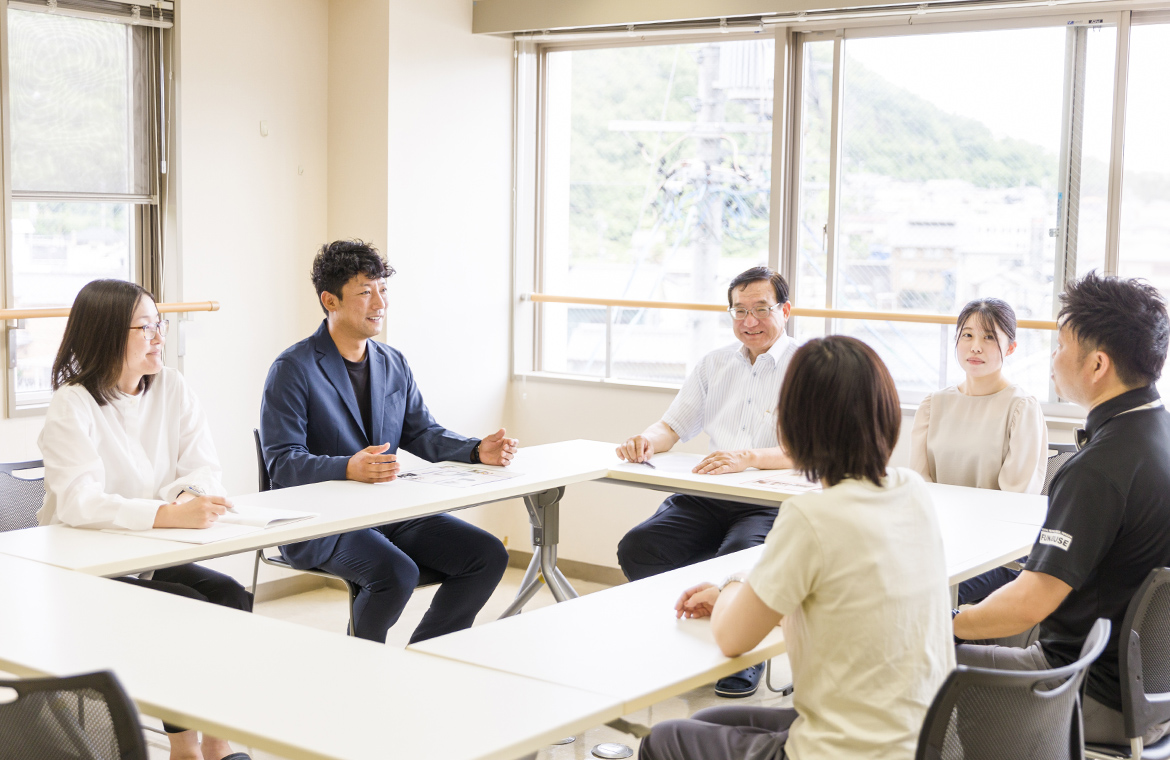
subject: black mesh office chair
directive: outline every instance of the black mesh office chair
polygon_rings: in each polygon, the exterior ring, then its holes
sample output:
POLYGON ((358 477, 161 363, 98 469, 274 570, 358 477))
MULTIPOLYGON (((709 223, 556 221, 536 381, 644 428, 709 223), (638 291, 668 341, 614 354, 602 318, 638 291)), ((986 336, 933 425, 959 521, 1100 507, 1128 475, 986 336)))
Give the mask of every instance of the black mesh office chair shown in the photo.
POLYGON ((45 494, 43 476, 35 478, 17 477, 14 473, 43 467, 43 462, 39 460, 11 463, 0 463, 0 532, 38 526, 36 513, 42 505, 45 494))
MULTIPOLYGON (((354 635, 354 617, 353 610, 354 602, 360 590, 359 586, 331 573, 319 569, 301 570, 292 567, 278 551, 270 555, 266 554, 264 549, 256 551, 252 589, 254 595, 257 587, 259 566, 261 562, 274 567, 306 573, 328 579, 337 579, 345 583, 349 593, 349 619, 348 634, 354 635)), ((253 429, 259 480, 259 490, 263 492, 271 490, 271 479, 266 468, 259 429, 253 429)), ((419 565, 419 581, 415 588, 420 588, 442 583, 447 577, 438 571, 419 565)))
POLYGON ((10 680, 0 680, 0 757, 24 760, 148 760, 147 748, 143 739, 134 705, 112 673, 105 671, 69 677, 10 680))
POLYGON ((1076 444, 1059 444, 1051 443, 1047 445, 1050 452, 1056 452, 1049 456, 1044 482, 1041 493, 1043 495, 1048 495, 1052 480, 1060 469, 1077 451, 1076 444))
POLYGON ((1122 758, 1158 760, 1170 757, 1170 737, 1165 737, 1146 748, 1142 736, 1154 725, 1170 721, 1170 568, 1154 568, 1129 604, 1120 634, 1119 663, 1123 724, 1131 746, 1086 745, 1086 756, 1096 758, 1122 758))
POLYGON ((1098 619, 1091 630, 1077 661, 1064 667, 1041 671, 1006 671, 959 666, 948 676, 929 709, 918 742, 916 760, 1080 760, 1084 758, 1080 687, 1088 668, 1104 649, 1109 636, 1110 624, 1107 619, 1098 619))

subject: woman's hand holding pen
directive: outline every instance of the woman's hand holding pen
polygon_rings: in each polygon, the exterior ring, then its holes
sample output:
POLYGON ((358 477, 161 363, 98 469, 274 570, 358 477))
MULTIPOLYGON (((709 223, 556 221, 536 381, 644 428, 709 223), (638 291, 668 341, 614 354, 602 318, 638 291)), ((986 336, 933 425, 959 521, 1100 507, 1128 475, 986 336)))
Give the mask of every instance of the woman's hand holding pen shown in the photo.
POLYGON ((182 502, 177 501, 162 505, 157 511, 153 527, 158 528, 181 528, 204 529, 213 526, 223 514, 233 507, 231 502, 223 496, 199 496, 182 502))

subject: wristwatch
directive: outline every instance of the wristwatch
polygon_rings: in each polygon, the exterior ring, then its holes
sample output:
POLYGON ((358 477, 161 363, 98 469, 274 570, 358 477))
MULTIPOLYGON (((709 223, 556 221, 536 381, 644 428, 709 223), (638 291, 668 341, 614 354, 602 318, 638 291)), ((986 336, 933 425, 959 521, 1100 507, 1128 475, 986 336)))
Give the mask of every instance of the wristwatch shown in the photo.
POLYGON ((477 464, 481 463, 480 454, 480 448, 482 441, 478 441, 471 451, 470 454, 470 459, 471 463, 477 464))
POLYGON ((743 573, 733 573, 723 580, 721 584, 717 587, 721 593, 729 584, 734 582, 745 583, 747 582, 747 576, 743 573))

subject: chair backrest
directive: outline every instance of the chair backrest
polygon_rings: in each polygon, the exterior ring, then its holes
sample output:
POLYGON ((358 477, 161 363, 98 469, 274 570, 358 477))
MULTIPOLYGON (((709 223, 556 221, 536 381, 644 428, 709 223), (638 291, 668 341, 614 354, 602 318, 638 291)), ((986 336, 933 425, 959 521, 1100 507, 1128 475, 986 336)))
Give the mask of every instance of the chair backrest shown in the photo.
POLYGON ((258 429, 253 429, 257 461, 259 484, 259 489, 261 492, 271 490, 271 480, 266 467, 260 433, 258 429))
POLYGON ((1104 649, 1109 638, 1110 622, 1100 618, 1094 625, 1076 662, 1061 668, 1041 671, 1006 671, 959 666, 948 676, 929 709, 919 738, 916 760, 1082 760, 1084 755, 1079 689, 1088 668, 1104 649))
POLYGON ((39 460, 11 463, 0 463, 0 532, 38 526, 36 514, 43 504, 45 494, 43 477, 30 479, 15 477, 12 473, 44 467, 43 462, 39 460))
POLYGON ((1059 470, 1077 451, 1076 444, 1062 444, 1050 443, 1048 446, 1049 451, 1056 452, 1048 457, 1046 472, 1041 494, 1047 496, 1052 481, 1059 470))
POLYGON ((1158 723, 1170 721, 1170 568, 1154 568, 1149 574, 1128 605, 1119 637, 1119 670, 1121 685, 1123 724, 1129 738, 1143 736, 1148 728, 1158 723))
POLYGON ((12 680, 0 680, 0 757, 33 760, 149 760, 135 706, 112 673, 104 671, 71 677, 12 680))

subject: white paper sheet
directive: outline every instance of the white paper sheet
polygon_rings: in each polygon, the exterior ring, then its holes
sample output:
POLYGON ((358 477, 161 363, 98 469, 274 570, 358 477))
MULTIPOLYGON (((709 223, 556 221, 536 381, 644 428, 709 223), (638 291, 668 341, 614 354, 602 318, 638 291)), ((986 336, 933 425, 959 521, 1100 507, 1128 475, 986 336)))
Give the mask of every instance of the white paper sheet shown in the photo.
POLYGON ((821 484, 810 481, 797 473, 789 474, 775 474, 742 483, 746 486, 753 486, 784 493, 802 493, 822 490, 821 484))
POLYGON ((470 465, 463 465, 447 463, 400 473, 398 479, 410 482, 463 488, 505 480, 517 477, 520 473, 481 468, 470 465))

